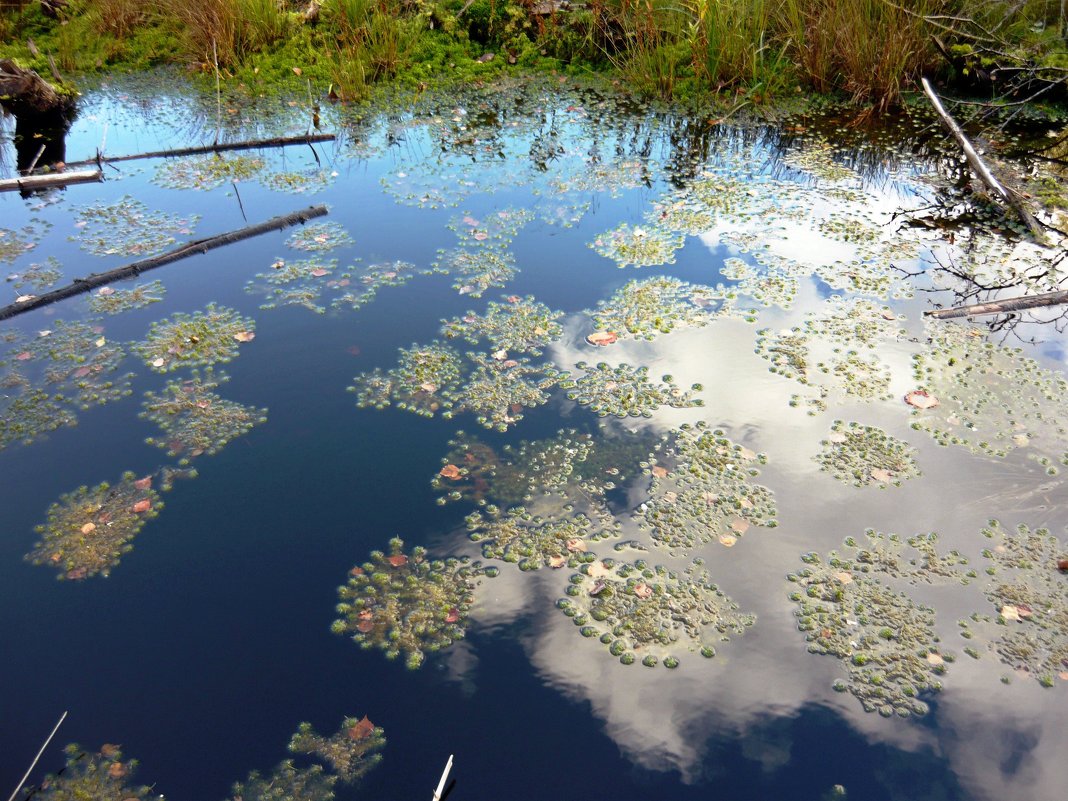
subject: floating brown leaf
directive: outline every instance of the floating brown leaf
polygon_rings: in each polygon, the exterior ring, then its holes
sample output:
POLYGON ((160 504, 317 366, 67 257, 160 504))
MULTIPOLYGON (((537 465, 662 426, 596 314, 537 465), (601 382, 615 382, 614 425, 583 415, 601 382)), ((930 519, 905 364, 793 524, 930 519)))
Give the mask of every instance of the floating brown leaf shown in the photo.
POLYGON ((401 567, 407 564, 408 560, 407 556, 403 554, 395 554, 387 557, 386 558, 390 565, 397 567, 401 567))
POLYGON ((351 738, 355 740, 361 740, 371 735, 375 727, 366 715, 354 725, 350 730, 349 728, 348 733, 351 738))
POLYGON ((586 337, 586 341, 590 344, 596 346, 606 346, 616 342, 619 338, 614 332, 606 331, 598 331, 590 334, 586 337))
POLYGON ((439 471, 439 475, 446 479, 455 480, 461 478, 462 474, 460 469, 458 466, 451 464, 447 464, 439 471))
POLYGON ((255 333, 248 331, 241 331, 234 334, 233 337, 236 341, 241 342, 248 342, 252 341, 255 337, 255 333))
POLYGON ((643 582, 640 582, 634 586, 634 592, 637 597, 644 600, 650 598, 653 594, 653 588, 643 582))
POLYGON ((920 389, 911 391, 904 396, 904 401, 908 404, 918 409, 924 410, 936 407, 940 405, 938 399, 931 395, 925 390, 920 389))
POLYGON ((151 508, 151 501, 148 499, 142 499, 133 504, 132 509, 133 512, 138 513, 149 511, 151 508))

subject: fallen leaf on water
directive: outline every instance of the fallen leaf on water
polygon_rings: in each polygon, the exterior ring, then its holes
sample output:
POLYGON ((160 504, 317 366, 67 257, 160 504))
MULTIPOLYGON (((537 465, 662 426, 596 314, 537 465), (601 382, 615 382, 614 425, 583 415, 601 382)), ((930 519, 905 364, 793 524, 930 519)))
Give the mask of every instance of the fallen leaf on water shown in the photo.
POLYGON ((507 351, 503 349, 492 353, 491 355, 494 360, 498 361, 502 361, 507 359, 507 351))
POLYGON ((459 479, 462 474, 460 469, 458 466, 451 464, 447 464, 439 471, 439 475, 445 478, 453 480, 459 479))
POLYGON ((653 594, 653 588, 643 582, 640 582, 634 586, 634 594, 641 599, 649 599, 653 594))
POLYGON ((847 439, 846 435, 840 432, 832 432, 828 437, 828 439, 831 443, 838 444, 844 443, 847 439))
POLYGON ((893 479, 893 474, 882 468, 872 468, 869 475, 875 480, 885 483, 891 483, 893 479))
POLYGON ((884 320, 893 321, 897 319, 897 315, 892 311, 888 309, 885 309, 880 313, 884 320))
POLYGON ((83 579, 87 576, 88 570, 84 567, 78 567, 72 569, 66 573, 66 578, 73 580, 78 580, 83 579))
POLYGON ((33 300, 36 296, 32 294, 25 295, 21 295, 16 298, 16 303, 25 303, 33 300))
POLYGON ((115 294, 116 290, 110 287, 106 286, 98 289, 98 295, 103 296, 109 296, 115 294))
POLYGON ((1013 443, 1018 447, 1024 447, 1029 444, 1030 438, 1027 434, 1017 434, 1012 437, 1013 443))
POLYGON ((357 630, 362 633, 367 633, 373 630, 374 626, 373 622, 369 620, 360 620, 356 626, 357 630))
POLYGON ((298 76, 302 75, 302 69, 298 67, 292 67, 292 70, 294 74, 298 76))
POLYGON ((936 666, 944 664, 944 658, 940 654, 934 653, 928 653, 926 660, 932 665, 936 666))
POLYGON ((1021 616, 1017 607, 1012 605, 1004 605, 1000 610, 1000 615, 1007 621, 1020 622, 1021 616))
POLYGON ((126 767, 120 762, 114 762, 109 766, 108 771, 109 777, 118 779, 124 777, 127 773, 126 767))
POLYGON ((133 504, 132 509, 133 512, 138 513, 145 512, 151 509, 151 501, 148 499, 142 499, 133 504))
POLYGON ((19 361, 24 361, 28 360, 32 358, 32 354, 28 351, 25 351, 18 354, 15 359, 19 361))
POLYGON ((374 730, 375 726, 366 715, 361 719, 348 731, 350 738, 357 740, 363 739, 369 736, 374 730))
POLYGON ((602 561, 597 561, 590 564, 588 568, 588 574, 594 578, 600 578, 609 575, 611 571, 608 567, 606 567, 602 561))
POLYGON ((74 378, 82 378, 88 376, 92 372, 91 368, 85 366, 77 368, 73 373, 74 378))
POLYGON ((587 552, 587 545, 584 540, 577 538, 571 538, 566 541, 567 550, 571 552, 587 552))
POLYGON ((585 340, 590 344, 596 346, 607 346, 617 341, 618 337, 614 332, 606 331, 600 331, 589 334, 585 340))
POLYGON ((105 743, 100 747, 100 754, 109 759, 114 757, 119 753, 121 746, 115 744, 105 743))
POLYGON ((852 584, 853 580, 851 573, 842 571, 835 573, 835 578, 844 585, 852 584))
POLYGON ((252 341, 255 337, 255 333, 248 331, 242 331, 234 334, 233 337, 236 341, 241 342, 248 342, 252 341))
POLYGON ((106 340, 104 337, 100 337, 93 343, 97 347, 102 347, 106 344, 106 340))
POLYGON ((666 468, 660 465, 655 465, 651 468, 651 472, 653 476, 659 478, 663 478, 667 476, 669 472, 666 468))
POLYGON ((554 569, 558 569, 564 567, 567 562, 567 558, 562 555, 555 555, 550 557, 548 561, 549 566, 554 569))
POLYGON ((152 366, 158 368, 164 366, 165 360, 161 357, 157 357, 151 364, 152 366))
POLYGON ((142 490, 146 490, 151 487, 152 477, 147 475, 146 477, 139 479, 135 480, 133 484, 136 489, 142 490))
POLYGON ((471 227, 476 227, 480 224, 478 219, 469 216, 463 216, 463 222, 467 225, 471 227))
POLYGON ((905 403, 922 410, 933 408, 939 405, 939 400, 924 390, 920 389, 911 391, 904 396, 905 403))
POLYGON ((735 517, 730 524, 732 530, 739 535, 744 534, 749 529, 751 524, 746 519, 735 517))
POLYGON ((718 540, 722 545, 729 548, 734 546, 737 542, 737 537, 734 535, 726 533, 719 534, 718 540))
POLYGON ((314 277, 322 277, 329 274, 328 270, 321 268, 315 268, 309 273, 314 277))
POLYGON ((408 557, 403 554, 397 554, 386 557, 389 564, 395 567, 400 567, 406 565, 408 561, 408 557))
POLYGON ((460 619, 460 611, 455 607, 451 607, 446 615, 445 622, 448 623, 457 623, 460 619))
POLYGON ((91 522, 87 522, 82 526, 80 530, 82 534, 88 534, 96 529, 96 525, 91 522))

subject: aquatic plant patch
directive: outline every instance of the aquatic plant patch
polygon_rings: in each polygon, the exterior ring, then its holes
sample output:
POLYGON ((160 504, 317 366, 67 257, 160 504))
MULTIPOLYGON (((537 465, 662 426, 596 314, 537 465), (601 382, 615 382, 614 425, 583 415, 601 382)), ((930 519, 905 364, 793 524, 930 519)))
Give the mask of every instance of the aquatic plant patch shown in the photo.
POLYGON ((157 795, 152 786, 133 786, 130 782, 139 765, 136 759, 126 758, 119 745, 104 743, 97 752, 84 749, 75 742, 64 747, 65 764, 63 769, 47 776, 32 790, 32 796, 43 801, 72 801, 76 799, 133 799, 144 801, 157 795))
POLYGON ((327 252, 353 244, 353 239, 341 224, 333 222, 306 224, 288 237, 285 243, 287 247, 301 251, 317 253, 327 252))
POLYGON ((131 289, 116 289, 109 286, 102 287, 90 295, 88 303, 90 311, 95 314, 115 314, 144 307, 162 301, 166 294, 165 288, 162 281, 156 280, 145 284, 141 284, 131 289))
POLYGON ((177 241, 177 235, 190 235, 199 219, 198 215, 184 217, 150 209, 142 202, 128 195, 113 203, 97 203, 77 209, 78 220, 75 224, 80 230, 75 238, 83 250, 98 256, 120 255, 129 257, 156 255, 177 241))
POLYGON ((215 454, 233 440, 248 433, 255 425, 266 423, 266 411, 224 399, 212 391, 230 378, 224 373, 216 373, 209 367, 202 374, 194 369, 189 379, 169 381, 158 395, 150 391, 146 393, 140 416, 157 424, 162 432, 160 436, 148 438, 145 443, 166 449, 168 456, 180 457, 179 465, 186 466, 191 459, 204 454, 215 454))
POLYGON ((244 782, 238 782, 233 785, 229 801, 331 801, 334 797, 334 787, 339 777, 325 773, 320 765, 313 765, 307 768, 297 768, 289 758, 278 764, 267 777, 253 769, 244 782))
POLYGON ((399 350, 398 365, 387 372, 377 368, 370 372, 358 375, 347 389, 356 394, 358 407, 384 409, 392 405, 430 418, 439 411, 453 407, 460 385, 463 364, 461 356, 453 349, 435 342, 425 346, 415 345, 399 350))
POLYGON ((684 241, 682 236, 655 226, 634 226, 624 223, 618 227, 595 238, 590 246, 601 255, 616 262, 618 267, 623 268, 628 266, 641 267, 673 264, 675 260, 675 252, 683 246, 684 241))
POLYGON ((210 303, 205 309, 191 314, 179 312, 163 320, 152 323, 146 340, 135 344, 133 348, 151 369, 164 374, 183 367, 195 367, 230 361, 237 356, 239 344, 251 341, 254 337, 254 323, 252 319, 244 317, 235 310, 210 303))
POLYGON ((417 547, 406 555, 402 539, 393 538, 388 554, 378 551, 371 552, 369 561, 352 569, 348 583, 339 588, 338 618, 332 625, 334 633, 349 636, 363 648, 382 649, 388 659, 394 659, 403 654, 408 669, 420 668, 428 654, 442 650, 464 636, 468 613, 474 601, 474 592, 483 576, 495 576, 497 571, 462 557, 451 557, 441 560, 428 559, 426 548, 417 547))
POLYGON ((847 424, 839 419, 832 424, 830 435, 820 443, 824 450, 814 458, 823 471, 830 474, 839 481, 861 487, 873 484, 877 486, 900 486, 902 481, 917 477, 920 473, 915 460, 915 450, 905 442, 894 437, 879 428, 852 422, 847 424))
POLYGON ((630 563, 607 559, 590 561, 570 577, 565 597, 557 601, 557 607, 571 619, 583 637, 596 638, 622 663, 628 665, 638 661, 650 668, 659 664, 670 669, 678 668, 681 656, 691 653, 713 658, 716 645, 729 640, 731 634, 743 634, 755 621, 755 615, 739 614, 737 605, 721 592, 697 561, 681 573, 640 560, 630 563))
POLYGON ((294 753, 312 755, 327 763, 344 784, 355 784, 383 759, 381 752, 387 743, 383 729, 370 721, 366 715, 361 718, 347 717, 343 720, 340 729, 329 737, 318 734, 310 722, 302 722, 289 743, 289 750, 294 753))
POLYGON ((563 316, 563 312, 553 310, 529 296, 523 297, 514 295, 505 297, 503 303, 490 302, 482 315, 470 310, 460 317, 444 321, 441 330, 446 339, 462 338, 474 345, 485 341, 492 351, 518 351, 540 356, 544 347, 561 336, 563 329, 557 321, 563 316))
POLYGON ((585 362, 578 362, 575 366, 580 373, 576 379, 573 374, 560 380, 560 387, 567 390, 567 397, 581 405, 589 407, 591 412, 601 417, 612 415, 616 417, 651 417, 653 411, 664 405, 676 408, 702 407, 703 401, 692 394, 703 389, 699 384, 693 385, 690 391, 685 391, 672 381, 671 376, 664 376, 661 383, 655 383, 648 378, 648 368, 620 364, 614 367, 602 361, 592 366, 585 362))
POLYGON ((676 278, 664 276, 628 282, 607 299, 599 302, 597 308, 589 312, 594 328, 599 331, 610 332, 620 338, 630 337, 651 340, 660 334, 669 333, 677 327, 700 327, 708 324, 713 317, 712 305, 716 301, 727 300, 726 295, 716 288, 694 285, 676 278))
POLYGON ((226 184, 246 181, 255 177, 265 167, 264 159, 254 156, 236 154, 212 154, 203 156, 185 157, 167 160, 161 163, 155 173, 154 182, 163 187, 184 190, 210 190, 226 184))
POLYGON ((151 487, 152 477, 138 478, 133 472, 126 472, 116 484, 102 483, 92 488, 84 486, 63 495, 49 509, 46 523, 36 528, 41 539, 26 557, 31 563, 58 568, 60 579, 79 580, 98 575, 108 576, 123 555, 133 549, 131 542, 147 521, 157 515, 162 505, 158 493, 151 487))

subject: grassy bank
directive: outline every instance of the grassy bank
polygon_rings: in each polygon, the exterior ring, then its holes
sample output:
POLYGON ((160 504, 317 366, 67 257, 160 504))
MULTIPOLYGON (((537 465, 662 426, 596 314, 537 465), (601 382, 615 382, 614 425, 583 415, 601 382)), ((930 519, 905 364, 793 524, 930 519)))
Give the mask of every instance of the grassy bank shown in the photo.
POLYGON ((302 76, 342 100, 363 99, 374 84, 391 79, 419 86, 444 79, 489 77, 502 71, 538 69, 609 74, 643 94, 697 103, 754 104, 800 91, 843 95, 859 105, 882 112, 895 106, 923 73, 974 81, 999 66, 996 59, 1008 59, 1054 82, 1068 65, 1061 0, 1006 1, 896 0, 593 0, 569 5, 555 0, 160 0, 71 0, 56 20, 45 15, 36 0, 0 4, 0 54, 48 74, 47 55, 53 55, 60 70, 69 73, 146 68, 163 63, 180 63, 213 82, 217 63, 223 78, 257 92, 302 76))

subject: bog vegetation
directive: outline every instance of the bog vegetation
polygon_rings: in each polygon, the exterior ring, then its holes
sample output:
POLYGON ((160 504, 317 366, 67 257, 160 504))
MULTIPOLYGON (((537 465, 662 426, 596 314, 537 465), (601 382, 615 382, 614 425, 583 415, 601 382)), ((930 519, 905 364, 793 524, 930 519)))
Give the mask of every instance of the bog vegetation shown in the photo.
POLYGON ((579 73, 607 73, 647 96, 702 102, 714 98, 730 107, 761 102, 800 91, 842 95, 877 112, 895 107, 923 74, 939 74, 989 96, 1059 100, 1068 64, 1066 9, 1062 0, 595 0, 153 0, 16 0, 0 5, 0 54, 46 72, 51 54, 62 71, 134 68, 178 62, 214 80, 216 65, 222 76, 253 91, 299 74, 343 101, 364 98, 375 83, 396 78, 416 86, 445 79, 488 76, 512 69, 544 68, 579 73))

